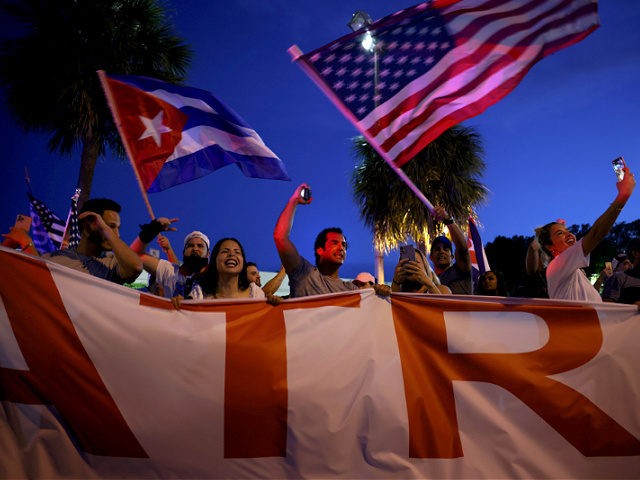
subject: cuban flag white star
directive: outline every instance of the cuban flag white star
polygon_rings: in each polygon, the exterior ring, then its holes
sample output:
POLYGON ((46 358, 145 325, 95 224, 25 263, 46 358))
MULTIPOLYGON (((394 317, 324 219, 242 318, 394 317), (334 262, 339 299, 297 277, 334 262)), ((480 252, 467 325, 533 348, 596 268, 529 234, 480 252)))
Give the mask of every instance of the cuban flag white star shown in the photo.
POLYGON ((149 137, 153 138, 157 146, 160 147, 161 145, 161 134, 164 133, 170 132, 173 130, 162 123, 163 121, 163 113, 162 109, 153 119, 148 118, 141 115, 139 117, 145 127, 145 130, 139 138, 138 140, 142 140, 149 137))

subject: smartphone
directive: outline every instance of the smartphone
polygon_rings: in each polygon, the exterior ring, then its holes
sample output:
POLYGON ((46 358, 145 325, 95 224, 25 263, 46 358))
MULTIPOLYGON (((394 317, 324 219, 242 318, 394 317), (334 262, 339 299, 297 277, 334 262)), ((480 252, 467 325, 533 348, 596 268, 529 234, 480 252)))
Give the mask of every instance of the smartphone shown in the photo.
POLYGON ((15 221, 14 228, 18 228, 23 229, 28 232, 30 231, 31 224, 32 220, 30 216, 21 214, 18 214, 15 221))
POLYGON ((405 258, 411 261, 416 261, 415 252, 415 248, 411 245, 404 245, 400 246, 400 259, 404 259, 405 258))
POLYGON ((300 197, 305 200, 307 201, 311 199, 311 189, 306 187, 304 188, 302 188, 300 192, 300 197))
POLYGON ((624 176, 624 171, 623 169, 626 165, 623 157, 621 156, 612 161, 612 166, 614 171, 617 176, 619 181, 623 180, 624 176))
MULTIPOLYGON (((16 229, 18 228, 23 229, 29 232, 32 220, 30 216, 25 215, 21 214, 18 214, 13 228, 16 229)), ((4 246, 11 248, 18 248, 19 244, 15 241, 8 238, 4 238, 0 243, 3 247, 4 246)))

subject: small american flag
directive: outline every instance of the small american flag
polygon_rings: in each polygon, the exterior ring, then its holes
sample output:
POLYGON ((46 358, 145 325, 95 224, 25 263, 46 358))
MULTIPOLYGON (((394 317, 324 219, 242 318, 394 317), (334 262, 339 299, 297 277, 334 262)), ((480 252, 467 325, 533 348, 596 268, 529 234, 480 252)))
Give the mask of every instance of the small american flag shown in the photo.
POLYGON ((41 201, 29 194, 30 215, 32 219, 32 238, 36 249, 41 253, 47 253, 59 249, 62 242, 65 230, 65 222, 58 217, 41 201))
POLYGON ((69 238, 68 247, 73 248, 77 247, 80 241, 80 236, 81 238, 78 222, 78 201, 81 189, 76 189, 75 193, 71 199, 71 206, 69 218, 68 222, 69 224, 69 238))
POLYGON ((479 114, 513 90, 533 65, 546 56, 581 40, 598 27, 597 0, 432 0, 396 13, 305 55, 294 46, 290 50, 299 63, 383 157, 390 158, 398 167, 405 164, 446 129, 479 114), (369 35, 374 43, 370 50, 364 50, 362 42, 369 35))

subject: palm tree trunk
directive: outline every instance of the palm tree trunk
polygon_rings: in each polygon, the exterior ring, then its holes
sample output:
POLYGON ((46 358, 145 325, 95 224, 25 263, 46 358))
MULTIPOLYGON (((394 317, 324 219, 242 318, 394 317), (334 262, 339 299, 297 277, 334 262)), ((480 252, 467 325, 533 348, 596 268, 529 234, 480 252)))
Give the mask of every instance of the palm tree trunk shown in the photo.
POLYGON ((81 161, 77 185, 82 190, 79 197, 78 205, 79 209, 85 201, 90 198, 93 177, 95 168, 99 154, 100 148, 100 144, 92 133, 88 133, 83 140, 82 147, 81 161))
POLYGON ((375 248, 375 256, 374 275, 377 280, 377 283, 382 284, 384 283, 384 255, 377 247, 373 247, 375 248))

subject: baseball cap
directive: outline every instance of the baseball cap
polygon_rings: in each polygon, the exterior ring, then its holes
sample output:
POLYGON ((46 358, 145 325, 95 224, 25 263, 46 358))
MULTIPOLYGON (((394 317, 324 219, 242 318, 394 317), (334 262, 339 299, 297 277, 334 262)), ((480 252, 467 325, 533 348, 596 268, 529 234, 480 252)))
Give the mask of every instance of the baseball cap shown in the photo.
POLYGON ((190 240, 197 237, 197 238, 201 238, 205 243, 208 251, 210 250, 210 242, 208 237, 203 233, 199 231, 193 231, 186 236, 184 240, 184 248, 190 240))
POLYGON ((437 236, 432 242, 431 247, 431 251, 435 246, 437 244, 443 244, 447 249, 452 250, 452 244, 450 240, 445 236, 437 236))
POLYGON ((359 282, 366 283, 371 282, 375 284, 376 283, 375 278, 373 275, 367 272, 361 272, 356 276, 354 280, 361 281, 359 282))

